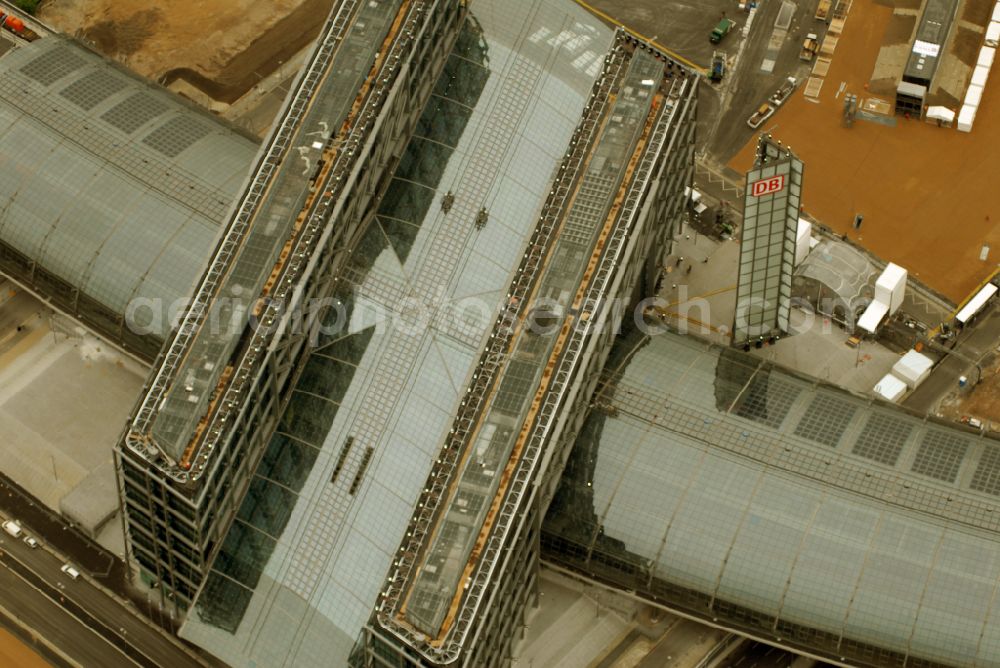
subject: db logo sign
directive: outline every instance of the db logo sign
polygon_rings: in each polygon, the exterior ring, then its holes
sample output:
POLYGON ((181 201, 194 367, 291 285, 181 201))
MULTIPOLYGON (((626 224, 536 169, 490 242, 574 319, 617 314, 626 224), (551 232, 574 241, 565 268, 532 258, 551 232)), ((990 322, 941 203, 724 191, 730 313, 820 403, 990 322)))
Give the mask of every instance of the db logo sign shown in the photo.
POLYGON ((752 196, 757 197, 774 193, 782 190, 785 185, 785 175, 780 175, 757 181, 751 184, 751 192, 752 196))

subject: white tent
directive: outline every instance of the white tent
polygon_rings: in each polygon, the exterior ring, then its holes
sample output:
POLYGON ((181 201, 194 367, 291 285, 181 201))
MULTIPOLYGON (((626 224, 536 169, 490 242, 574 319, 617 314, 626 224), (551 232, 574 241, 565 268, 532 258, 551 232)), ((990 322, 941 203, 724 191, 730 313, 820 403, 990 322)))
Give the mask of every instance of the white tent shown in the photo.
POLYGON ((884 376, 874 387, 874 392, 881 397, 892 402, 896 402, 906 392, 907 386, 904 382, 894 376, 890 373, 884 376))
POLYGON ((983 87, 976 85, 970 85, 967 90, 964 102, 964 106, 978 107, 982 97, 983 91, 983 87))
POLYGON ((992 42, 994 46, 1000 39, 1000 22, 995 21, 991 21, 987 28, 985 39, 987 43, 992 42))
POLYGON ((987 82, 990 68, 986 66, 976 66, 973 73, 970 83, 974 85, 985 86, 987 82))
POLYGON ((933 366, 933 361, 925 355, 911 349, 896 362, 892 369, 892 373, 899 378, 903 380, 911 387, 915 387, 928 376, 933 366))
POLYGON ((975 119, 976 111, 976 107, 963 106, 959 112, 957 124, 957 129, 964 132, 970 132, 972 128, 975 119))
POLYGON ((949 125, 954 121, 955 116, 955 112, 943 106, 930 106, 927 111, 927 118, 933 120, 941 120, 944 124, 949 125))
POLYGON ((882 320, 888 312, 889 308, 888 304, 880 301, 872 301, 862 315, 858 320, 858 327, 870 333, 874 334, 882 320))
POLYGON ((984 46, 980 49, 979 58, 978 56, 977 65, 991 67, 994 59, 996 49, 992 47, 984 46))

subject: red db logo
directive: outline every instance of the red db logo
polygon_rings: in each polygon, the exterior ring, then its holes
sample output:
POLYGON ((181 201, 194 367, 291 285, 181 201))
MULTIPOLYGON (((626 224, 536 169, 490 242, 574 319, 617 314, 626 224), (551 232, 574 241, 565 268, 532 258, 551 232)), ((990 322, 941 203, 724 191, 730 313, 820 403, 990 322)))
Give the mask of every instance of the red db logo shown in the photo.
POLYGON ((783 189, 785 185, 785 175, 780 175, 757 181, 751 184, 751 195, 757 197, 774 193, 783 189))

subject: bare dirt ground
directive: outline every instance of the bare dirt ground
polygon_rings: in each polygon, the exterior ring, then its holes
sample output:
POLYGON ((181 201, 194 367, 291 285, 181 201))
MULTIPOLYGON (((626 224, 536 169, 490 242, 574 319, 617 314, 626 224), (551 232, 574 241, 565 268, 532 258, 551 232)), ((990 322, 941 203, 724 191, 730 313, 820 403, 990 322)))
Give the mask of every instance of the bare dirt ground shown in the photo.
POLYGON ((955 391, 945 397, 942 401, 938 412, 944 417, 957 421, 966 416, 981 419, 984 423, 992 419, 991 423, 986 426, 995 430, 996 421, 1000 416, 1000 356, 982 364, 982 381, 972 389, 968 391, 955 391))
POLYGON ((217 0, 209 3, 204 0, 52 0, 42 6, 39 17, 62 31, 92 41, 100 52, 124 62, 138 73, 167 84, 182 77, 220 102, 232 102, 315 38, 334 0, 217 0))
MULTIPOLYGON (((870 95, 864 88, 871 73, 893 10, 870 2, 854 2, 817 104, 797 92, 762 129, 791 147, 806 163, 803 208, 832 229, 848 235, 881 257, 900 264, 924 282, 957 303, 969 294, 994 268, 1000 256, 1000 188, 996 188, 995 148, 1000 142, 1000 83, 987 86, 972 133, 965 133, 899 117, 896 127, 858 119, 851 128, 842 127, 843 94, 854 93, 862 100, 870 95), (979 261, 980 248, 986 242, 992 249, 987 261, 979 261), (851 229, 855 213, 864 214, 862 230, 851 229), (845 91, 837 95, 842 81, 845 91)), ((755 140, 751 140, 730 163, 741 172, 751 165, 755 140)))
POLYGON ((7 666, 19 668, 47 668, 51 665, 44 660, 26 645, 4 629, 0 629, 0 664, 7 666))
POLYGON ((891 19, 884 38, 884 43, 888 45, 893 44, 901 44, 909 41, 913 33, 917 18, 915 15, 895 14, 891 19))
POLYGON ((978 25, 983 25, 988 22, 994 5, 993 0, 966 0, 963 8, 961 20, 965 21, 978 25))

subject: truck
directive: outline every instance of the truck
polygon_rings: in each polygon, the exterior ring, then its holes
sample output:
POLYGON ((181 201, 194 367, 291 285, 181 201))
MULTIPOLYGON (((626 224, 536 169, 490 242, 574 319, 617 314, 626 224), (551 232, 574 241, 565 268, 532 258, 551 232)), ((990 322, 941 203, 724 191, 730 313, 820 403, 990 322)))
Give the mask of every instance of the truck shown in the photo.
POLYGON ((0 11, 0 24, 3 28, 27 41, 33 41, 39 37, 38 34, 26 26, 22 20, 16 16, 0 11))
POLYGON ((13 520, 8 520, 3 522, 2 526, 5 532, 14 538, 18 538, 21 534, 22 530, 19 524, 13 520))
POLYGON ((799 56, 800 60, 809 62, 814 58, 819 49, 819 41, 816 33, 808 33, 803 43, 799 56))
POLYGON ((735 22, 732 20, 727 18, 723 18, 712 31, 710 38, 711 43, 716 44, 720 42, 735 26, 735 22))
POLYGON ((764 102, 747 121, 748 126, 752 129, 756 129, 762 125, 766 119, 770 117, 774 113, 775 109, 770 103, 764 102))
POLYGON ((827 20, 829 15, 832 3, 832 0, 820 0, 815 15, 815 20, 827 20))
POLYGON ((770 104, 776 107, 778 107, 791 96, 795 89, 798 81, 793 77, 788 77, 774 94, 769 99, 770 104))
POLYGON ((713 53, 711 69, 709 77, 710 81, 716 83, 720 82, 724 77, 726 66, 726 56, 725 52, 719 51, 714 51, 713 53))

